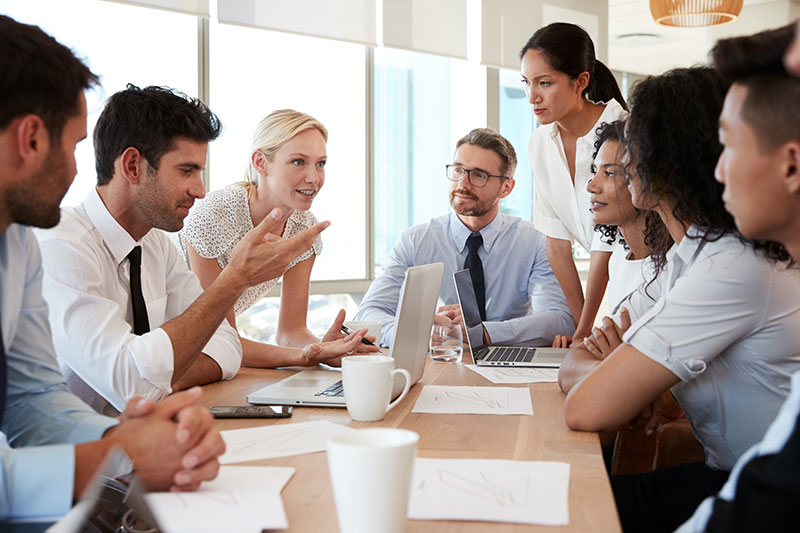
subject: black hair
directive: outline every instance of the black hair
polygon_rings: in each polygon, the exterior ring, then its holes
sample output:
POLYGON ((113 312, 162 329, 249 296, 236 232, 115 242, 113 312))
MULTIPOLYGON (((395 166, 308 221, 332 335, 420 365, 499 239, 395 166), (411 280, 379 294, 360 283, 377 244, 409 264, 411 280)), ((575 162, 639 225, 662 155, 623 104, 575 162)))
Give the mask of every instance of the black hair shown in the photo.
POLYGON ((614 98, 624 109, 628 109, 625 100, 615 79, 609 68, 595 57, 595 48, 590 36, 583 28, 574 24, 557 22, 538 29, 525 44, 519 54, 521 60, 527 51, 534 50, 542 52, 554 69, 567 75, 570 79, 575 80, 584 72, 590 73, 589 83, 583 92, 584 96, 597 103, 605 103, 614 98))
POLYGON ((96 124, 93 135, 98 186, 106 185, 113 177, 115 160, 129 147, 135 147, 153 168, 157 169, 162 156, 173 149, 177 139, 185 139, 200 143, 206 143, 218 138, 222 126, 217 116, 201 101, 169 88, 152 86, 141 89, 129 83, 126 89, 114 94, 108 101, 96 124))
POLYGON ((794 38, 796 25, 792 24, 777 29, 769 30, 750 36, 732 38, 719 41, 712 50, 711 55, 713 66, 721 76, 729 82, 744 86, 748 89, 741 111, 742 118, 755 132, 762 149, 771 150, 790 140, 800 140, 800 79, 790 75, 785 69, 783 62, 784 54, 794 38))
POLYGON ((70 50, 45 33, 37 26, 21 24, 6 16, 0 15, 0 103, 0 129, 6 128, 14 118, 33 113, 42 119, 52 140, 59 139, 68 119, 77 115, 79 108, 79 96, 85 90, 98 84, 98 77, 70 50))
MULTIPOLYGON (((700 235, 686 235, 706 241, 714 241, 728 234, 735 234, 744 242, 750 242, 772 260, 787 262, 790 258, 784 247, 776 243, 748 241, 739 235, 732 216, 725 210, 722 200, 723 185, 714 179, 715 167, 722 149, 717 136, 718 121, 728 84, 714 71, 706 67, 673 69, 665 74, 645 78, 634 86, 631 96, 632 112, 628 118, 625 139, 630 161, 640 181, 643 195, 667 204, 678 221, 686 227, 696 225, 700 235)), ((655 227, 648 221, 645 236, 657 274, 662 271, 666 263, 666 254, 670 246, 659 232, 664 230, 655 227)))
MULTIPOLYGON (((595 131, 594 151, 592 157, 592 173, 596 175, 597 169, 594 162, 603 144, 607 141, 614 141, 621 144, 624 140, 624 120, 617 120, 610 123, 603 122, 595 131)), ((593 230, 601 233, 601 241, 607 244, 613 244, 618 238, 620 243, 627 252, 629 248, 624 238, 619 231, 617 225, 601 224, 596 224, 593 230)))

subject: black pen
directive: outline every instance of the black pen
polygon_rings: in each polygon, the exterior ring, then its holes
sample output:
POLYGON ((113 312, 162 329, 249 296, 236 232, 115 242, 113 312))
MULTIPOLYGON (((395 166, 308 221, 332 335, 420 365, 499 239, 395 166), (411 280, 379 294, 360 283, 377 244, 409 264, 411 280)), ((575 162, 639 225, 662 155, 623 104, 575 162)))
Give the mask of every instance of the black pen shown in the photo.
MULTIPOLYGON (((353 332, 348 326, 342 325, 341 328, 341 332, 347 335, 349 335, 353 333, 353 332)), ((366 339, 367 338, 362 337, 361 342, 364 344, 371 346, 376 346, 374 343, 366 339)))

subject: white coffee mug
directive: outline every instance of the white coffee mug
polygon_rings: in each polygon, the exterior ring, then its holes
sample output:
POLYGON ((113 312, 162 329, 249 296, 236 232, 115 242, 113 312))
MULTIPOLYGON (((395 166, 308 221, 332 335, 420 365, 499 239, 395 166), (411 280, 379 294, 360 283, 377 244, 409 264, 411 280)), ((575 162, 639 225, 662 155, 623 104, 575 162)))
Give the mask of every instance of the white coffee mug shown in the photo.
POLYGON ((411 384, 411 377, 408 371, 404 369, 394 369, 394 358, 380 355, 366 355, 364 356, 350 356, 342 358, 342 378, 345 401, 347 409, 352 419, 358 421, 375 421, 382 420, 388 411, 394 407, 407 393, 411 384), (406 380, 402 393, 390 404, 395 374, 402 374, 406 380))
POLYGON ((367 335, 375 336, 375 344, 380 346, 381 336, 381 323, 377 321, 372 321, 366 320, 364 321, 350 321, 344 322, 344 325, 351 329, 353 331, 357 331, 363 329, 367 329, 367 335))
POLYGON ((333 488, 339 526, 342 533, 400 533, 405 530, 408 502, 414 462, 419 435, 409 430, 385 428, 370 428, 333 437, 328 442, 328 462, 333 488))

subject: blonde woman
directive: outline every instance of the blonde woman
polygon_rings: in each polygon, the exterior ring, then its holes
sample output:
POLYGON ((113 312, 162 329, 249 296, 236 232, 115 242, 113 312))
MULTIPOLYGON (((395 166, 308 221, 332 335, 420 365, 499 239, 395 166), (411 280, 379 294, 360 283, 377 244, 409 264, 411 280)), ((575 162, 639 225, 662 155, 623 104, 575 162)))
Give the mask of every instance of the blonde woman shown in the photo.
MULTIPOLYGON (((176 236, 181 251, 190 268, 195 272, 204 288, 209 286, 229 262, 232 250, 248 231, 258 224, 275 209, 279 210, 282 238, 288 238, 314 225, 318 221, 309 210, 325 179, 327 130, 320 122, 306 114, 291 110, 279 110, 271 113, 260 122, 254 135, 246 180, 209 194, 195 205, 185 220, 184 227, 176 236)), ((243 365, 261 367, 297 365, 306 366, 318 363, 338 364, 340 356, 352 351, 377 351, 376 347, 361 344, 365 329, 346 336, 340 333, 345 311, 340 311, 334 323, 322 339, 315 337, 306 326, 310 274, 316 257, 323 248, 319 236, 311 248, 294 260, 282 277, 281 301, 277 332, 277 346, 241 338, 243 349, 243 365)), ((280 280, 276 278, 250 288, 240 297, 227 315, 228 321, 236 328, 235 316, 245 311, 265 295, 280 280)))

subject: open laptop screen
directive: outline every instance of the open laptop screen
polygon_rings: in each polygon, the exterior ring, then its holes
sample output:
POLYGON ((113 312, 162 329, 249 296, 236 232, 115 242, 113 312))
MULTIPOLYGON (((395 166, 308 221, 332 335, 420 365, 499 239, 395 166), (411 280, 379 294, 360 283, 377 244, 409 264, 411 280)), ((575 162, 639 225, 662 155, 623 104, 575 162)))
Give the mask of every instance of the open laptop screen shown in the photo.
POLYGON ((469 345, 474 354, 485 346, 483 338, 483 328, 477 301, 474 290, 469 270, 465 269, 454 273, 454 278, 457 294, 460 304, 462 315, 467 332, 469 345))

